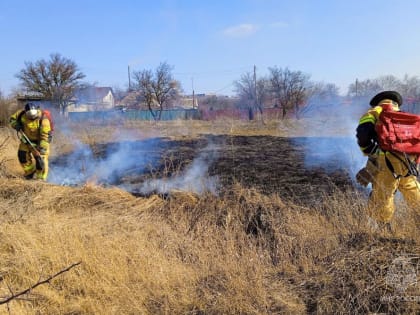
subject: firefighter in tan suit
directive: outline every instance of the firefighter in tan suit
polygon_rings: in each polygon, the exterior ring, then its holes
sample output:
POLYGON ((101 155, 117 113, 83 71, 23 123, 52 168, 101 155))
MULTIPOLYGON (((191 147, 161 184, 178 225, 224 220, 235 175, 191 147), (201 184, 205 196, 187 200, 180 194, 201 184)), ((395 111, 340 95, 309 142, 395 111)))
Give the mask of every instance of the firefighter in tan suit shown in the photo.
POLYGON ((369 199, 367 208, 369 216, 375 220, 381 226, 387 230, 391 229, 390 223, 395 210, 394 199, 395 192, 399 190, 410 207, 419 213, 420 205, 420 185, 410 167, 418 157, 390 151, 384 152, 378 145, 375 127, 384 106, 392 106, 393 110, 399 111, 402 104, 402 97, 398 92, 392 91, 383 91, 372 98, 370 102, 371 108, 360 119, 356 132, 359 146, 364 155, 368 156, 367 166, 356 175, 358 182, 367 187, 368 182, 372 182, 372 191, 369 199))

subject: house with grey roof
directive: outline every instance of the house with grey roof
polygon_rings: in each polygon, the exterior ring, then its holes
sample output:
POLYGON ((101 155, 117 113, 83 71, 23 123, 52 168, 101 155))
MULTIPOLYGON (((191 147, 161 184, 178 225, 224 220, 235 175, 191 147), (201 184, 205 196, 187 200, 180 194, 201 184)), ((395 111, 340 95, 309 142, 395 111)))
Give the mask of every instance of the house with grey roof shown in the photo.
POLYGON ((101 111, 112 110, 115 106, 115 100, 112 88, 108 87, 85 87, 87 88, 78 89, 75 93, 73 102, 67 108, 67 112, 78 112, 101 111))

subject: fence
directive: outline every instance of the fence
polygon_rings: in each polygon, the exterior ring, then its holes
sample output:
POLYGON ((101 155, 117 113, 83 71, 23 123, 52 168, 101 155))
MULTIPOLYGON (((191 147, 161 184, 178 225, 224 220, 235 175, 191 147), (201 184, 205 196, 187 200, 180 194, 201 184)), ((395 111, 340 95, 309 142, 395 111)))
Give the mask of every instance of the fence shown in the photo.
MULTIPOLYGON (((201 120, 214 120, 226 118, 246 120, 251 120, 258 117, 257 116, 261 114, 255 109, 221 109, 213 110, 208 109, 201 110, 201 120)), ((263 115, 264 119, 269 118, 278 119, 282 118, 282 113, 281 109, 277 108, 263 108, 263 115)))
MULTIPOLYGON (((180 119, 183 120, 205 120, 209 121, 226 118, 245 120, 251 120, 255 118, 259 115, 259 112, 254 109, 252 111, 249 109, 219 109, 215 110, 207 109, 171 109, 171 110, 162 110, 161 121, 167 121, 180 119)), ((119 111, 102 111, 80 112, 69 112, 68 116, 70 120, 75 121, 102 120, 112 120, 119 119, 138 120, 153 121, 154 119, 149 110, 133 110, 119 111)), ((280 108, 265 108, 263 111, 263 117, 278 119, 282 118, 282 113, 280 108)))
MULTIPOLYGON (((127 119, 130 120, 143 120, 150 121, 155 120, 149 110, 130 110, 124 111, 102 111, 80 112, 68 112, 68 118, 73 121, 103 120, 127 119)), ((164 121, 180 119, 200 119, 200 112, 196 109, 178 109, 174 110, 162 110, 161 120, 164 121)))

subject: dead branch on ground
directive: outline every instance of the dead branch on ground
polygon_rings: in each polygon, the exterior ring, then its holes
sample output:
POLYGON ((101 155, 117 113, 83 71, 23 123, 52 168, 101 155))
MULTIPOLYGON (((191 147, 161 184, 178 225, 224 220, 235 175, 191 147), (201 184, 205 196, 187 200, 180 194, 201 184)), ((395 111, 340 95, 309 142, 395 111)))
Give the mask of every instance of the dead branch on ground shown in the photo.
MULTIPOLYGON (((0 305, 8 303, 14 299, 29 292, 39 286, 43 284, 48 283, 53 279, 62 274, 68 271, 74 267, 82 263, 81 262, 81 261, 71 265, 66 268, 47 278, 45 280, 39 281, 30 287, 22 291, 15 294, 12 291, 12 295, 2 300, 0 300, 0 305)), ((11 292, 10 288, 9 289, 11 292)))

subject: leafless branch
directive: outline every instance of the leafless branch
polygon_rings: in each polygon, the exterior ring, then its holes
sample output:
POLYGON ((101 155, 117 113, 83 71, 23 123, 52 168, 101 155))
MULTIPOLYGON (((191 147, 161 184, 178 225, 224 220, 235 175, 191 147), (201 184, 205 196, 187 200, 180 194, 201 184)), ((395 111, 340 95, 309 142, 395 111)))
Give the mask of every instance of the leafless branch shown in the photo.
POLYGON ((12 293, 10 296, 2 300, 0 300, 0 305, 8 303, 14 299, 29 292, 39 286, 43 284, 48 283, 53 279, 62 274, 68 271, 74 267, 81 264, 81 261, 71 265, 51 276, 45 279, 46 280, 39 281, 30 287, 20 292, 14 294, 10 288, 9 289, 12 293))

